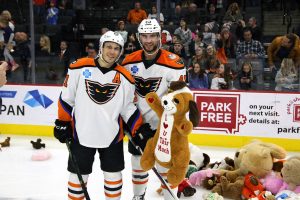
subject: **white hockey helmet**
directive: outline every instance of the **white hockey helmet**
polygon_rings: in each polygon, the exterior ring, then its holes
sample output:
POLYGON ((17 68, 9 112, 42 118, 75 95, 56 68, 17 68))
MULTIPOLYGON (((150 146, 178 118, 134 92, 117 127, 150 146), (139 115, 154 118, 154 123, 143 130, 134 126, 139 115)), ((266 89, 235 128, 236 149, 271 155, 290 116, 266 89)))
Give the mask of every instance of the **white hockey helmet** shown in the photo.
POLYGON ((140 24, 138 27, 138 41, 143 50, 149 55, 153 55, 157 53, 161 47, 161 28, 159 24, 156 19, 144 19, 140 24), (142 33, 158 33, 159 41, 159 43, 157 49, 153 52, 151 53, 146 51, 140 40, 140 34, 144 34, 142 33))
POLYGON ((161 28, 159 24, 156 19, 144 19, 140 24, 138 27, 138 33, 159 33, 161 32, 161 28))
POLYGON ((119 59, 123 51, 124 47, 124 40, 123 38, 119 33, 111 31, 107 31, 106 33, 101 36, 99 43, 99 47, 100 55, 102 56, 101 54, 103 46, 105 42, 113 42, 120 45, 121 47, 120 55, 118 56, 117 60, 119 59))

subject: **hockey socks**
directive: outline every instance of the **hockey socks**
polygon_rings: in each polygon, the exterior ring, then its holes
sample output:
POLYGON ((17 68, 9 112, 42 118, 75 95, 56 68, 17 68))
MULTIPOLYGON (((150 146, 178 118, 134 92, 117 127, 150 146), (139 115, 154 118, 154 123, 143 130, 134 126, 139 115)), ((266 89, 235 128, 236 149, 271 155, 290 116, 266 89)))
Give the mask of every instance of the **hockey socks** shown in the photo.
MULTIPOLYGON (((73 173, 70 173, 68 184, 68 199, 71 200, 83 200, 85 197, 82 188, 78 179, 77 175, 73 173)), ((83 180, 86 186, 87 183, 88 177, 90 175, 82 175, 83 180)))
POLYGON ((108 200, 120 200, 121 196, 122 186, 122 176, 121 172, 103 172, 104 176, 104 185, 105 199, 108 200))
POLYGON ((148 177, 149 176, 148 173, 143 170, 140 165, 140 160, 141 156, 131 156, 132 170, 132 175, 133 191, 134 195, 144 195, 147 187, 148 177))
MULTIPOLYGON (((167 183, 167 173, 168 169, 163 167, 158 164, 156 164, 157 168, 158 171, 161 176, 166 182, 169 186, 173 193, 174 194, 176 194, 176 188, 178 187, 174 186, 173 186, 167 183)), ((164 198, 164 200, 172 200, 174 199, 170 193, 167 189, 165 185, 162 184, 161 187, 163 189, 162 191, 164 198)))

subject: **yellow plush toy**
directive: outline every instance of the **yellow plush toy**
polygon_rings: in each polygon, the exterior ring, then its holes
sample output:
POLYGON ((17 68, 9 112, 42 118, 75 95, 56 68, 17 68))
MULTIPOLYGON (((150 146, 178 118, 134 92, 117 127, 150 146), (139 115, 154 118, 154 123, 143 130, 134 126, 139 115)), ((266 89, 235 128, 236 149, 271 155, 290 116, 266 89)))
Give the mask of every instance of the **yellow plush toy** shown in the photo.
POLYGON ((160 99, 156 93, 148 93, 146 96, 146 100, 149 105, 156 113, 160 117, 160 122, 154 137, 148 140, 147 144, 141 159, 141 166, 146 171, 150 169, 157 163, 161 166, 167 169, 167 181, 172 185, 177 187, 185 177, 186 172, 190 159, 188 136, 192 131, 193 127, 198 124, 199 115, 196 104, 193 100, 193 95, 184 82, 181 81, 171 82, 169 92, 160 99), (189 121, 186 117, 187 112, 189 112, 189 121))

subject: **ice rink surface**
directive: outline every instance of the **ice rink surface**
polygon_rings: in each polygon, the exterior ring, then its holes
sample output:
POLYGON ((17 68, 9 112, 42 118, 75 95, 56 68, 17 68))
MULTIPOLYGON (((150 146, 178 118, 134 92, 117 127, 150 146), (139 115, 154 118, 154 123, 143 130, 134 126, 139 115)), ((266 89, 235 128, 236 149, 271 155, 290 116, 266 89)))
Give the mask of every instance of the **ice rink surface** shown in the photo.
MULTIPOLYGON (((46 145, 46 149, 51 155, 51 159, 44 161, 32 161, 31 156, 38 151, 32 148, 31 140, 37 141, 38 136, 28 136, 0 135, 0 142, 4 141, 7 136, 11 137, 11 147, 3 147, 0 153, 0 200, 67 200, 67 184, 69 173, 67 170, 67 164, 68 152, 65 144, 59 143, 56 139, 47 137, 40 137, 46 145)), ((104 200, 103 183, 103 177, 98 158, 96 153, 93 169, 93 173, 89 177, 88 186, 88 190, 91 200, 104 200)), ((131 200, 133 195, 132 193, 131 174, 130 155, 127 150, 127 142, 124 143, 125 159, 125 168, 123 171, 123 181, 122 200, 131 200)), ((230 149, 214 147, 200 147, 202 151, 210 156, 211 162, 220 161, 227 156, 233 158, 236 149, 230 149)), ((161 200, 164 198, 158 195, 156 191, 160 187, 160 182, 151 170, 149 178, 148 187, 145 200, 161 200)), ((198 200, 202 199, 202 195, 209 192, 209 191, 196 186, 197 191, 193 197, 181 197, 180 199, 198 200)), ((288 152, 289 156, 300 153, 288 152)))

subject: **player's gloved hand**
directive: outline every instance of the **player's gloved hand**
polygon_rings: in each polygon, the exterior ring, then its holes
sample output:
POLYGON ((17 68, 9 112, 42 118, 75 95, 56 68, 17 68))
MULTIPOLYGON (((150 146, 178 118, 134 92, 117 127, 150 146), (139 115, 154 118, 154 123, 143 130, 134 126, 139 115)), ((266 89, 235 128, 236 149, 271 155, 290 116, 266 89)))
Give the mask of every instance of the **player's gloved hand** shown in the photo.
POLYGON ((55 138, 56 138, 62 143, 67 143, 65 142, 69 139, 72 139, 72 129, 71 122, 69 121, 62 121, 58 119, 56 119, 55 124, 54 130, 54 134, 55 138))
POLYGON ((152 130, 149 123, 144 123, 146 124, 143 124, 138 128, 136 132, 135 137, 133 137, 133 142, 134 140, 135 144, 139 146, 144 150, 145 147, 148 140, 149 139, 154 136, 155 131, 152 130))

